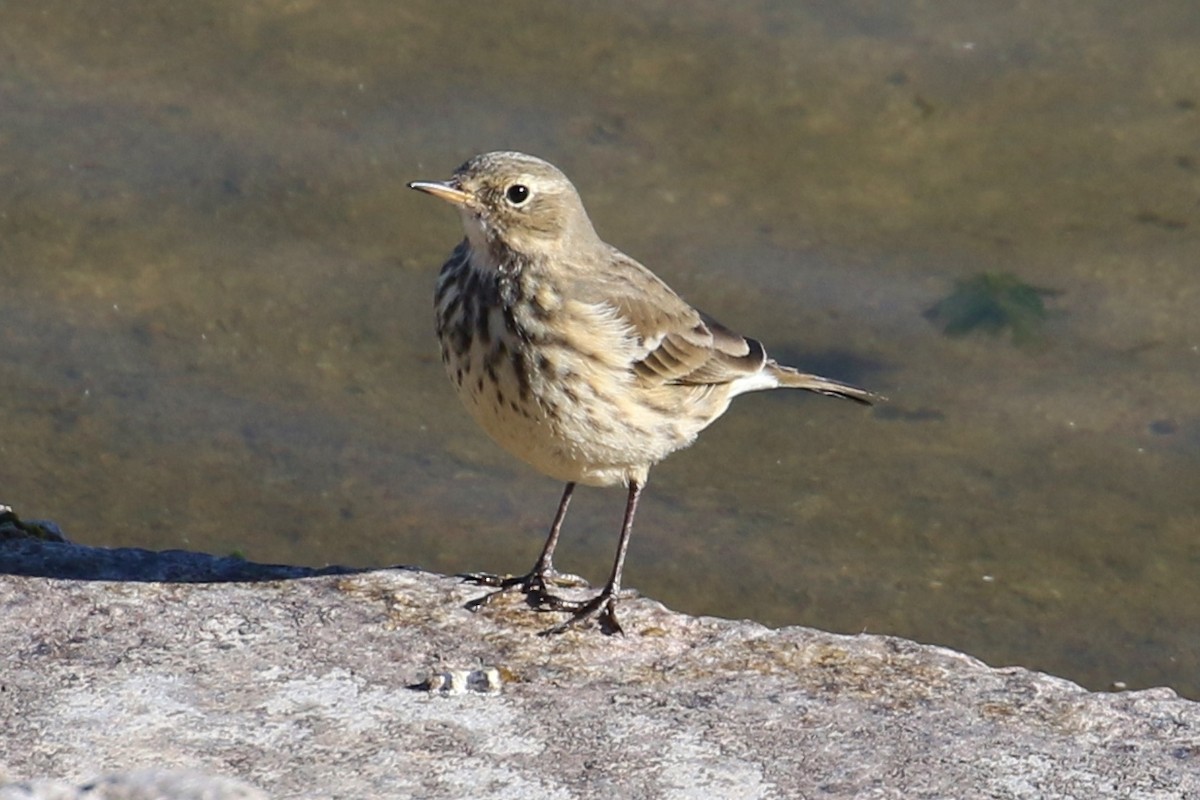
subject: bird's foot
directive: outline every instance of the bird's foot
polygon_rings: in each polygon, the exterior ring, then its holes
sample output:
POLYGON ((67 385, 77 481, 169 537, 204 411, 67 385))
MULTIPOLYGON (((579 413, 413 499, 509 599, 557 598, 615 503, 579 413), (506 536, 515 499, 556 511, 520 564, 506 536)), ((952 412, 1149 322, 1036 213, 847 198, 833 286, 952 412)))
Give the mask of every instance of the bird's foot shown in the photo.
POLYGON ((474 612, 488 605, 499 596, 518 592, 524 594, 528 603, 538 609, 551 611, 560 610, 570 610, 578 604, 551 593, 549 589, 551 585, 567 588, 587 584, 581 577, 557 572, 552 569, 536 570, 521 576, 503 576, 486 573, 468 573, 457 576, 476 585, 494 587, 496 590, 467 603, 466 608, 474 612))
POLYGON ((573 612, 570 618, 539 633, 540 637, 551 636, 563 633, 570 629, 586 624, 594 620, 605 635, 624 634, 623 629, 617 619, 615 612, 615 606, 618 593, 610 587, 606 587, 600 594, 586 602, 560 601, 557 607, 551 610, 563 610, 573 612))

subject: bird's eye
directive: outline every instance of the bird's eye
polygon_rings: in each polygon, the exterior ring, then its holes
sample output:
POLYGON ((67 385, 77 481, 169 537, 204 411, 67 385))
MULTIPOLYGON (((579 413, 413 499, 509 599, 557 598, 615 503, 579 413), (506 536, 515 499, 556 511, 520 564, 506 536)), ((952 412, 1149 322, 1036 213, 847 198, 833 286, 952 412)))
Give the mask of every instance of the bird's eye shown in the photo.
POLYGON ((514 184, 509 186, 505 193, 506 199, 513 205, 519 206, 527 200, 530 194, 528 187, 522 184, 514 184))

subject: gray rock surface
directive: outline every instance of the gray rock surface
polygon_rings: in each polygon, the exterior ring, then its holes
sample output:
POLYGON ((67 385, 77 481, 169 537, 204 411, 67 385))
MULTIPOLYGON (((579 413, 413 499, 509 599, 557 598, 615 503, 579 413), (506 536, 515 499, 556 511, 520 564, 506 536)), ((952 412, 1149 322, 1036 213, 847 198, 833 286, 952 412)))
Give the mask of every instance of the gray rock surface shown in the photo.
POLYGON ((0 800, 163 800, 167 798, 171 800, 269 800, 267 794, 240 781, 222 777, 184 771, 156 770, 152 769, 111 775, 79 784, 71 784, 61 781, 44 779, 0 785, 0 800))
MULTIPOLYGON (((462 605, 481 591, 452 578, 402 569, 307 577, 242 562, 230 583, 230 564, 200 554, 92 549, 51 540, 0 541, 0 783, 6 792, 26 791, 14 783, 43 777, 77 786, 102 774, 181 769, 245 781, 275 798, 1034 798, 1200 798, 1200 707, 1165 689, 1117 694, 1090 693, 1067 681, 1017 668, 994 669, 957 652, 881 636, 839 636, 801 628, 770 630, 755 624, 678 615, 647 599, 623 603, 624 638, 579 630, 548 639, 534 635, 559 616, 536 613, 514 598, 472 615, 462 605)), ((50 794, 0 797, 142 797, 136 794, 50 794)), ((217 793, 158 797, 255 797, 217 793)))

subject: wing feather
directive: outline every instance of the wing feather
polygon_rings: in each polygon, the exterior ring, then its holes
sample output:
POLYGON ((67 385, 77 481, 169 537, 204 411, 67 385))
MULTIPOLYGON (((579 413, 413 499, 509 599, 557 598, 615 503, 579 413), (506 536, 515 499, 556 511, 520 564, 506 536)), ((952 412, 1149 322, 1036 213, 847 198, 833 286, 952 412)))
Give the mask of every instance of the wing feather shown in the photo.
POLYGON ((739 335, 689 305, 661 280, 638 262, 611 247, 601 268, 588 270, 586 276, 581 276, 573 294, 586 302, 608 304, 639 340, 638 356, 632 364, 633 371, 647 386, 724 384, 761 371, 766 362, 766 354, 760 342, 739 335))

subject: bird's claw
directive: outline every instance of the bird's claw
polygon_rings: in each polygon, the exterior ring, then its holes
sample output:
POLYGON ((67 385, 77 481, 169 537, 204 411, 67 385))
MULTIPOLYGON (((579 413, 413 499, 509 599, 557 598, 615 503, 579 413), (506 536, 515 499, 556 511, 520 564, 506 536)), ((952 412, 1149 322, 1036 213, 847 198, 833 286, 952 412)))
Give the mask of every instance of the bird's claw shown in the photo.
POLYGON ((477 585, 504 588, 520 584, 528 580, 532 575, 518 576, 500 575, 489 573, 459 573, 454 576, 466 582, 477 585))
POLYGON ((539 633, 539 636, 547 637, 563 633, 570 629, 594 620, 599 625, 601 632, 607 635, 619 634, 624 635, 623 629, 616 617, 615 610, 616 596, 611 590, 606 589, 591 600, 584 603, 569 601, 560 601, 560 605, 550 610, 564 610, 573 612, 570 618, 539 633))
POLYGON ((468 573, 457 576, 467 581, 478 585, 494 587, 494 591, 468 602, 465 607, 471 611, 476 611, 488 605, 499 596, 519 592, 525 595, 528 603, 539 610, 554 611, 573 610, 582 604, 568 600, 551 593, 548 588, 549 585, 568 587, 587 584, 581 577, 559 573, 553 570, 535 571, 521 576, 502 576, 485 573, 468 573))

